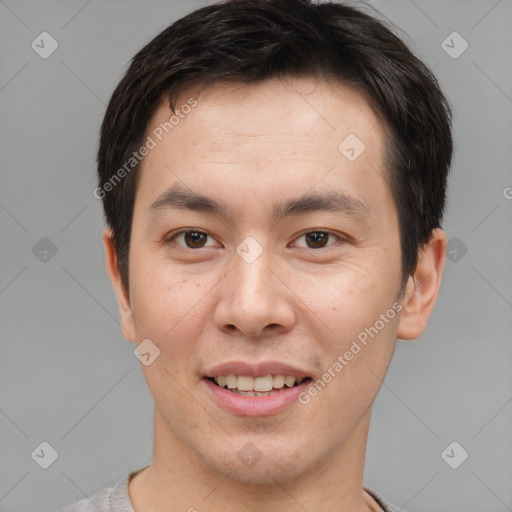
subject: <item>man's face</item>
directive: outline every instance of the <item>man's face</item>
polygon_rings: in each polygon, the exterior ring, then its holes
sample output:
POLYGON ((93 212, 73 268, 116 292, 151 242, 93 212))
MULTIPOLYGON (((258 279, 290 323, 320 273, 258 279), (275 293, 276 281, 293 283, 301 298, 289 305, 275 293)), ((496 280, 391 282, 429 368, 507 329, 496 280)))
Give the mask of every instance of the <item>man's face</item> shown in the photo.
MULTIPOLYGON (((145 158, 135 200, 129 262, 131 315, 122 320, 126 336, 137 344, 148 338, 161 352, 143 371, 153 398, 159 432, 170 446, 177 446, 210 471, 244 482, 272 483, 291 479, 350 449, 351 440, 365 436, 371 406, 394 351, 399 315, 389 313, 399 294, 401 264, 398 219, 384 169, 385 136, 381 125, 361 94, 343 86, 298 79, 288 82, 272 81, 246 86, 222 84, 196 95, 197 105, 160 141, 151 133, 172 114, 163 104, 154 114, 146 132, 158 143, 145 158), (206 378, 218 364, 240 361, 253 365, 279 362, 301 370, 312 380, 301 386, 302 394, 279 408, 244 409, 242 404, 261 403, 269 398, 239 396, 219 388, 206 378), (162 201, 152 207, 170 188, 209 198, 225 207, 220 213, 209 210, 203 203, 182 201, 180 209, 162 201), (309 202, 287 210, 283 206, 304 196, 335 194, 348 198, 337 203, 337 210, 309 202), (230 410, 224 403, 227 392, 238 400, 230 410), (315 381, 324 381, 316 395, 307 393, 315 381), (331 378, 322 377, 330 369, 331 378)), ((178 108, 194 95, 192 89, 178 101, 178 108)))

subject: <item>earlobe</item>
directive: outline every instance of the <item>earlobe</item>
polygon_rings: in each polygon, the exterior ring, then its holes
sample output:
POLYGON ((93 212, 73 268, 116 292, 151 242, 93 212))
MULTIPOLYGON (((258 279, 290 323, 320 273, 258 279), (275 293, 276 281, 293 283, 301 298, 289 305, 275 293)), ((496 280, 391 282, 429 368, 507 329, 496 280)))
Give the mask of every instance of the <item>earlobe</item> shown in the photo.
POLYGON ((437 228, 432 231, 431 239, 419 252, 417 265, 414 273, 410 276, 401 302, 403 306, 400 317, 397 333, 398 338, 406 340, 414 339, 421 335, 427 324, 434 307, 440 288, 444 268, 446 249, 446 235, 442 229, 437 228))
POLYGON ((125 338, 130 341, 136 343, 135 326, 129 297, 122 280, 119 268, 119 263, 113 235, 113 230, 109 228, 104 230, 102 237, 105 250, 106 263, 106 267, 112 284, 118 301, 122 333, 125 338))

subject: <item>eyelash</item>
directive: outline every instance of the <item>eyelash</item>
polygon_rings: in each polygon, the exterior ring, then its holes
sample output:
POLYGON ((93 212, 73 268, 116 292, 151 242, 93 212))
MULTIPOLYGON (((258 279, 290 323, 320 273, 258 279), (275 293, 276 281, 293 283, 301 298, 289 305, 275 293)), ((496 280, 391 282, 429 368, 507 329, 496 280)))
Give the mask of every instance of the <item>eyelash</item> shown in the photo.
MULTIPOLYGON (((165 245, 169 245, 174 242, 177 237, 189 233, 194 233, 209 236, 207 237, 213 238, 209 234, 199 230, 187 229, 189 230, 183 230, 174 234, 169 238, 165 240, 165 245)), ((315 233, 319 233, 328 235, 328 236, 337 238, 340 241, 345 241, 341 236, 325 230, 311 230, 301 234, 298 238, 294 239, 297 240, 309 234, 315 233)), ((186 250, 197 251, 197 250, 206 248, 208 247, 193 248, 185 246, 178 244, 182 249, 186 250)), ((328 244, 327 246, 319 247, 321 248, 302 247, 303 248, 315 250, 325 249, 335 244, 328 244)))

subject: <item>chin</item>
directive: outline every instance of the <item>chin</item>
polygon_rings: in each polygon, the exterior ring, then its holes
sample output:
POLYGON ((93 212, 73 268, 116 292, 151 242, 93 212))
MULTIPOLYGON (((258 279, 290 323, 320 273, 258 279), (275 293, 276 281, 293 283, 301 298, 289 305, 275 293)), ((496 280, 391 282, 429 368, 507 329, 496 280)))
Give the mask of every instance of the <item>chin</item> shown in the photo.
POLYGON ((276 482, 283 483, 293 480, 298 477, 307 470, 306 463, 302 464, 302 460, 297 456, 302 450, 297 449, 290 445, 281 444, 286 440, 281 440, 279 446, 275 447, 267 440, 263 438, 259 441, 255 440, 241 443, 242 448, 235 448, 231 451, 223 451, 217 455, 210 453, 205 461, 212 471, 230 480, 244 484, 262 486, 275 486, 276 482))
POLYGON ((283 465, 278 465, 270 461, 264 462, 261 459, 253 468, 244 467, 238 462, 234 470, 224 466, 222 469, 217 467, 213 468, 217 473, 229 480, 237 482, 244 485, 263 486, 268 486, 275 487, 276 483, 278 482, 283 484, 300 476, 300 471, 296 466, 292 468, 289 467, 285 470, 283 465))

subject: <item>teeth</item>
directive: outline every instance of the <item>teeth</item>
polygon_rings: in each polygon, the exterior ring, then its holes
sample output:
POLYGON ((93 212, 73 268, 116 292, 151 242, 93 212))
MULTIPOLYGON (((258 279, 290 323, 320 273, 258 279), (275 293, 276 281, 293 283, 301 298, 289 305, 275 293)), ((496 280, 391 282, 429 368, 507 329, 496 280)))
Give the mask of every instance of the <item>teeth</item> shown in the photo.
POLYGON ((273 387, 276 388, 280 389, 280 388, 284 387, 285 381, 285 376, 283 375, 277 375, 273 376, 273 387))
POLYGON ((273 377, 270 375, 254 378, 253 390, 255 391, 262 392, 268 392, 272 390, 274 386, 273 385, 273 377))
POLYGON ((234 375, 227 375, 225 378, 225 382, 226 386, 230 389, 236 388, 237 386, 237 377, 234 375))
POLYGON ((296 380, 295 377, 291 376, 287 376, 285 379, 285 383, 288 387, 292 387, 294 384, 296 380))
POLYGON ((243 391, 252 391, 255 389, 253 388, 254 382, 254 378, 250 376, 238 376, 237 381, 237 386, 238 390, 243 391))
POLYGON ((286 385, 288 388, 293 387, 295 383, 299 384, 305 379, 297 379, 293 376, 275 375, 267 375, 255 378, 251 376, 230 374, 225 376, 219 376, 215 377, 215 382, 221 387, 227 387, 228 389, 241 391, 237 394, 246 394, 249 396, 257 396, 251 392, 259 392, 262 394, 266 394, 274 389, 281 389, 286 385))
POLYGON ((247 392, 241 391, 237 389, 233 389, 232 392, 240 395, 247 396, 266 396, 278 393, 278 391, 272 390, 274 391, 265 392, 251 391, 247 392))

